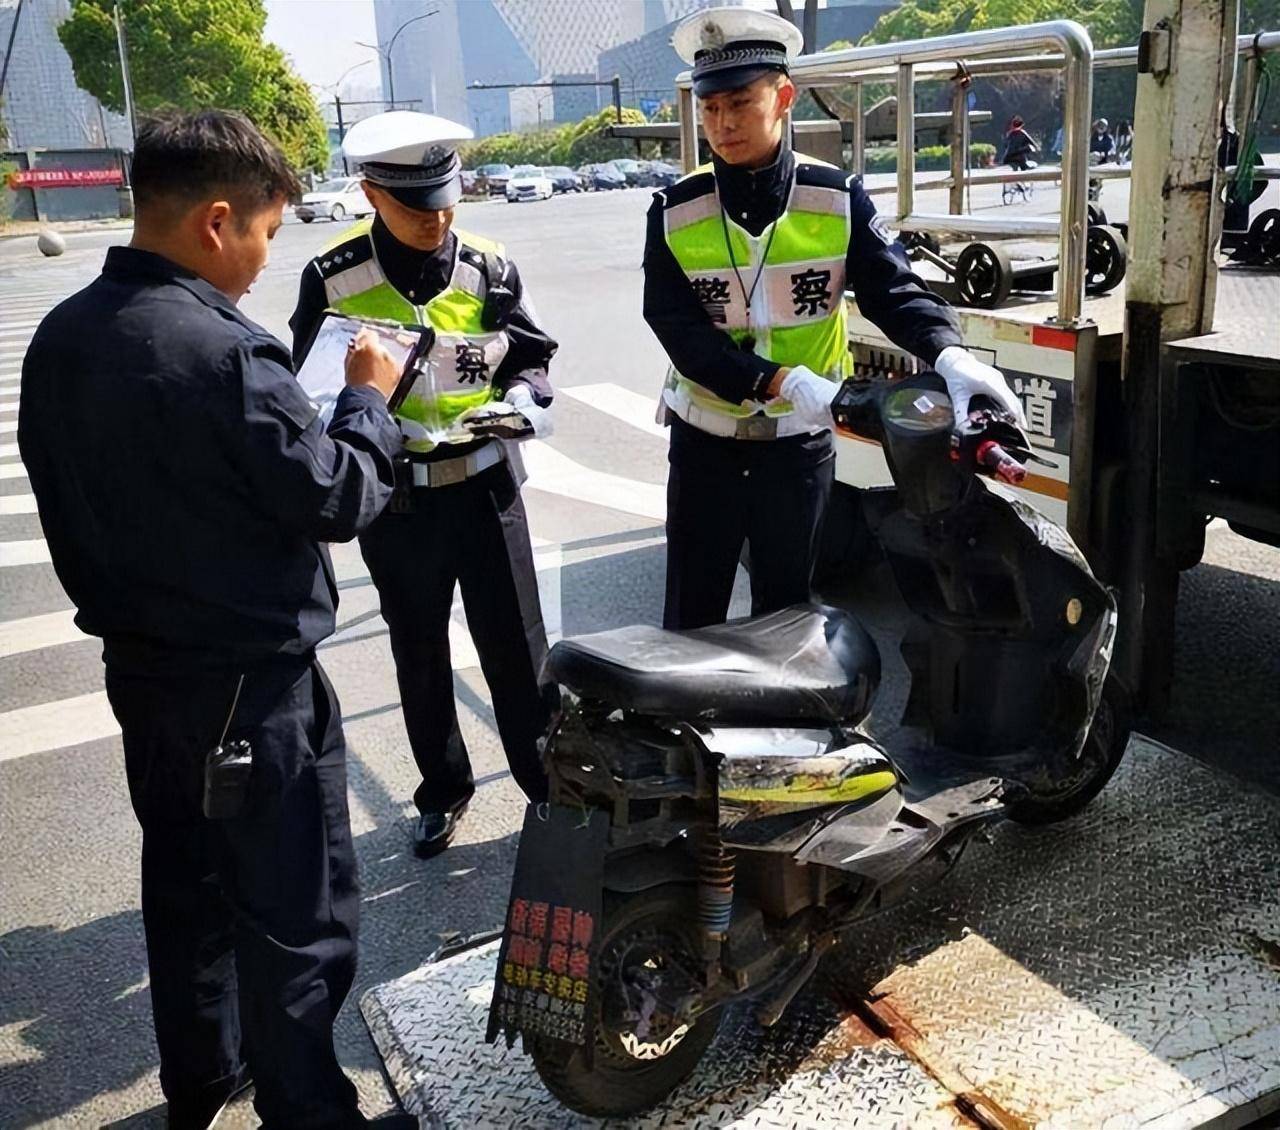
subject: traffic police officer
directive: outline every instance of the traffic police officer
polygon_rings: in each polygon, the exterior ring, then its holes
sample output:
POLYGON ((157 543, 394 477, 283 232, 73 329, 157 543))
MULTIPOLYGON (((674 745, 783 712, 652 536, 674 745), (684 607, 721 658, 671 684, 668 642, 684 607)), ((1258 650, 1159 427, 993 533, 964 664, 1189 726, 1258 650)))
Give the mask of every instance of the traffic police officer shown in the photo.
MULTIPOLYGON (((344 1130, 367 1125, 335 1056, 332 1025, 354 977, 359 896, 349 822, 341 712, 314 648, 335 629, 336 584, 324 542, 348 540, 375 518, 391 497, 399 433, 385 405, 399 373, 371 335, 348 351, 347 381, 327 430, 293 378, 288 349, 237 311, 237 303, 266 264, 268 243, 298 182, 279 152, 239 115, 214 111, 153 121, 139 131, 131 170, 137 209, 131 245, 109 249, 101 277, 45 317, 24 359, 18 438, 57 575, 76 608, 79 629, 102 638, 107 695, 121 727, 131 801, 142 830, 142 907, 161 1080, 172 1130, 206 1130, 230 1096, 253 1078, 257 1111, 266 1130, 344 1130)), ((417 1126, 403 1114, 379 1125, 417 1126)))
POLYGON ((448 630, 454 587, 460 583, 466 616, 493 700, 498 729, 514 778, 532 801, 545 799, 547 785, 537 748, 558 698, 541 674, 547 646, 525 513, 519 489, 523 477, 517 447, 487 434, 496 399, 516 409, 536 434, 545 434, 552 393, 546 370, 558 344, 539 328, 516 269, 500 245, 451 226, 462 183, 456 145, 472 135, 466 127, 432 115, 394 110, 356 123, 343 142, 346 157, 359 165, 376 217, 344 232, 305 268, 293 318, 295 360, 302 355, 326 309, 434 328, 436 344, 398 416, 404 441, 398 469, 401 486, 391 507, 359 540, 389 628, 406 727, 422 780, 414 798, 420 814, 413 834, 415 851, 424 858, 445 848, 474 791, 472 771, 455 710, 448 630))
POLYGON ((663 396, 670 432, 665 627, 691 628, 724 621, 743 542, 749 545, 753 615, 806 601, 834 471, 830 405, 849 370, 844 291, 852 289, 862 312, 900 345, 943 375, 958 413, 965 413, 970 396, 982 392, 1018 412, 1018 403, 998 372, 964 351, 956 315, 914 275, 856 177, 791 151, 783 127, 797 94, 787 69, 803 42, 795 26, 774 14, 738 8, 714 8, 690 16, 675 31, 673 47, 693 69, 693 86, 713 162, 657 194, 649 211, 645 255, 644 316, 673 362, 663 396))

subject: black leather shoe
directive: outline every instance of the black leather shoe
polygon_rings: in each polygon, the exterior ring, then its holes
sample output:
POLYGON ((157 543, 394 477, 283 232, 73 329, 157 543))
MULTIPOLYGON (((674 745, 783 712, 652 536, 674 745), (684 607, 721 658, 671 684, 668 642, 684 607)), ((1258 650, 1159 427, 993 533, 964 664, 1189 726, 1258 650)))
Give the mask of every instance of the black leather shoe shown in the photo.
POLYGON ((170 1130, 213 1130, 229 1104, 252 1085, 252 1079, 247 1067, 243 1067, 237 1075, 209 1089, 205 1094, 182 1103, 169 1103, 167 1110, 167 1125, 170 1130))
POLYGON ((429 858, 442 852, 448 847, 454 835, 458 822, 467 809, 464 805, 457 809, 445 812, 427 812, 419 816, 414 829, 414 852, 420 858, 429 858))

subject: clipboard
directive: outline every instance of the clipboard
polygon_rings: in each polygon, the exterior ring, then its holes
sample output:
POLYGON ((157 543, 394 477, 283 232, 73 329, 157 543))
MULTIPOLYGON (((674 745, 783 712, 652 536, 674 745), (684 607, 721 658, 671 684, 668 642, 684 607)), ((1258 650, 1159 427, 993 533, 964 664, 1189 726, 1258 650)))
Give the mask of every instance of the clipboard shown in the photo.
POLYGON ((348 342, 362 329, 371 329, 400 367, 400 377, 388 403, 389 410, 394 413, 406 396, 417 374, 418 363, 431 349, 435 336, 431 327, 402 325, 394 322, 354 317, 331 310, 326 310, 309 343, 296 373, 296 378, 303 392, 317 409, 326 424, 331 417, 338 397, 345 387, 345 364, 348 342))

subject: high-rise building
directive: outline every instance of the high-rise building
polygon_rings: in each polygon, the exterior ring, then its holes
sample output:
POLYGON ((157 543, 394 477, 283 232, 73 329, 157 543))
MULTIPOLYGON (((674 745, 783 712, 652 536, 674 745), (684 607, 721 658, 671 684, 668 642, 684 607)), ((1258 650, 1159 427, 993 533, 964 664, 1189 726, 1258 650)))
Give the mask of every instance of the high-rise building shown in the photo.
POLYGON ((570 121, 609 102, 609 91, 584 88, 515 94, 515 115, 512 91, 475 89, 473 84, 517 84, 552 81, 593 81, 600 53, 653 31, 690 12, 725 0, 375 0, 375 15, 386 96, 407 107, 436 113, 467 124, 481 136, 547 120, 570 121))
MULTIPOLYGON (((597 71, 603 80, 619 75, 624 103, 644 110, 652 109, 657 103, 674 101, 674 83, 677 75, 688 68, 670 45, 676 21, 699 8, 713 5, 694 0, 677 0, 664 6, 673 11, 670 23, 646 30, 645 34, 600 53, 597 71)), ((899 0, 847 0, 842 4, 828 0, 828 6, 818 11, 818 44, 820 48, 837 41, 856 42, 871 29, 881 14, 893 10, 899 0)), ((804 5, 796 0, 797 20, 804 5)))
POLYGON ((42 149, 130 148, 130 132, 124 117, 105 110, 97 100, 76 85, 71 61, 57 36, 58 25, 70 15, 70 0, 25 0, 19 17, 17 0, 0 0, 0 65, 14 31, 0 110, 9 139, 0 149, 42 149))

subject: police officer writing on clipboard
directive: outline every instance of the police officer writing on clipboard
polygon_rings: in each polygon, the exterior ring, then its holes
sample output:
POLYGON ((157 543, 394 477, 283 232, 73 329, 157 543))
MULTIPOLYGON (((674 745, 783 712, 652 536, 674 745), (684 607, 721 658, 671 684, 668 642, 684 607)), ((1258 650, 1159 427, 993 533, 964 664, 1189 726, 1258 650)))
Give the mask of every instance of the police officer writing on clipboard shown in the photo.
POLYGON ((665 627, 685 630, 724 621, 744 540, 750 547, 753 615, 806 601, 835 468, 830 405, 849 369, 843 292, 852 289, 861 311, 899 345, 935 368, 946 382, 958 415, 979 392, 1020 414, 1019 404, 999 373, 964 350, 956 315, 914 275, 856 177, 790 150, 783 126, 797 95, 787 69, 803 43, 798 29, 777 15, 738 8, 716 8, 691 16, 676 29, 672 45, 693 70, 693 87, 713 162, 657 194, 649 211, 644 264, 644 316, 673 362, 663 397, 670 428, 665 627))
MULTIPOLYGON (((236 309, 267 261, 268 244, 299 184, 279 152, 239 115, 214 111, 153 121, 139 131, 131 170, 138 213, 130 246, 109 249, 101 277, 45 317, 24 360, 18 438, 55 568, 85 633, 102 637, 107 697, 120 724, 131 802, 142 829, 142 906, 161 1079, 171 1130, 207 1130, 231 1095, 252 1081, 264 1130, 349 1130, 367 1125, 335 1056, 332 1025, 354 978, 359 896, 349 822, 341 710, 314 650, 335 629, 336 583, 324 542, 348 540, 373 520, 391 497, 399 433, 385 405, 400 373, 370 334, 347 351, 346 382, 327 430, 293 378, 287 349, 236 309)), ((417 1126, 404 1115, 376 1120, 380 1126, 417 1126)))
POLYGON ((531 801, 544 800, 547 786, 535 744, 548 725, 559 692, 540 678, 547 647, 520 484, 523 474, 516 445, 493 437, 495 407, 514 407, 526 432, 544 436, 552 393, 546 370, 558 344, 539 328, 515 267, 500 245, 453 228, 454 207, 461 195, 461 164, 455 146, 472 135, 466 127, 433 115, 396 110, 357 122, 343 142, 347 158, 358 164, 376 217, 345 232, 305 268, 293 318, 295 359, 303 354, 327 308, 346 314, 432 327, 436 339, 421 373, 397 415, 404 443, 397 462, 399 487, 391 508, 359 538, 389 629, 406 727, 422 780, 413 797, 420 814, 413 834, 415 851, 424 858, 446 848, 474 791, 473 774, 456 716, 448 632, 454 589, 460 584, 466 616, 493 700, 498 729, 513 776, 531 801))

